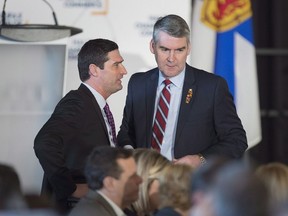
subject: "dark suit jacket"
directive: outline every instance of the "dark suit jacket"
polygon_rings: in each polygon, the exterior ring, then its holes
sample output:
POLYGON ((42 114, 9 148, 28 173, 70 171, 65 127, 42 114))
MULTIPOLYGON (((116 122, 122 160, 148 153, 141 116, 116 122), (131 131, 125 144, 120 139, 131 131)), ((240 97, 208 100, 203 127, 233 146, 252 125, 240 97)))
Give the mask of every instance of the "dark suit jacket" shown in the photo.
POLYGON ((77 205, 72 209, 69 215, 70 216, 93 216, 91 215, 100 216, 117 216, 117 215, 111 206, 100 194, 95 191, 90 190, 85 197, 81 199, 77 205))
MULTIPOLYGON (((176 159, 188 155, 200 153, 206 157, 212 155, 220 155, 235 158, 241 157, 247 147, 246 133, 236 112, 234 103, 225 80, 219 76, 194 68, 186 64, 185 79, 184 81, 175 139, 174 155, 176 159), (186 103, 186 97, 190 88, 193 92, 190 103, 186 103)), ((158 81, 158 67, 146 72, 133 74, 130 79, 128 86, 128 90, 122 123, 117 137, 119 146, 131 145, 135 148, 150 148, 155 100, 158 81)))
POLYGON ((164 207, 166 208, 163 208, 158 211, 153 215, 155 216, 181 216, 181 214, 175 211, 173 208, 169 207, 164 207))
POLYGON ((43 193, 52 193, 56 200, 64 200, 72 194, 76 188, 76 183, 86 183, 83 171, 87 157, 94 147, 104 145, 110 145, 107 129, 99 106, 94 96, 85 85, 81 84, 78 90, 71 91, 63 98, 59 102, 50 118, 41 129, 37 135, 34 142, 34 149, 37 156, 44 171, 44 176, 42 188, 43 193))

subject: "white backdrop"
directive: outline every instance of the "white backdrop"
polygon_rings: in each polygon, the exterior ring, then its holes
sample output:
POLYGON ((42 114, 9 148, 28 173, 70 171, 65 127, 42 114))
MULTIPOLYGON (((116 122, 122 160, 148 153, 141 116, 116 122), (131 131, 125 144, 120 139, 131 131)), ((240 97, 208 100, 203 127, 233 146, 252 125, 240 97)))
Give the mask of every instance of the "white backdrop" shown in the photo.
MULTIPOLYGON (((80 81, 78 75, 76 58, 80 48, 87 40, 100 37, 110 39, 116 41, 120 48, 128 74, 123 79, 123 89, 110 97, 108 100, 114 116, 117 130, 119 130, 125 101, 127 85, 130 75, 138 71, 143 71, 156 66, 153 55, 149 52, 149 42, 151 38, 152 28, 154 23, 158 17, 172 13, 180 15, 190 24, 191 8, 191 0, 147 0, 143 1, 137 0, 50 0, 49 2, 53 7, 57 15, 59 25, 63 25, 75 27, 83 29, 83 33, 73 36, 68 39, 68 53, 66 65, 66 73, 64 79, 64 86, 55 85, 55 82, 61 80, 61 75, 49 70, 54 70, 54 64, 59 64, 59 59, 56 53, 47 56, 47 61, 50 65, 46 65, 44 69, 39 65, 41 62, 35 60, 35 55, 33 58, 33 49, 28 49, 22 54, 29 58, 33 69, 30 69, 30 75, 21 81, 29 83, 30 77, 42 70, 54 77, 39 78, 37 81, 49 86, 51 90, 49 94, 55 96, 50 102, 48 108, 44 108, 48 114, 32 127, 27 119, 24 124, 19 124, 17 130, 23 130, 23 134, 28 131, 27 139, 19 141, 13 125, 0 122, 0 127, 5 128, 5 131, 1 129, 0 143, 1 147, 0 156, 0 161, 12 164, 16 169, 20 175, 24 191, 39 191, 43 172, 33 151, 33 141, 36 134, 43 124, 48 118, 56 104, 62 96, 53 92, 60 92, 64 89, 63 94, 66 94, 69 90, 78 88, 80 81), (14 134, 9 136, 4 136, 4 133, 14 134), (47 79, 52 81, 47 83, 47 79)), ((48 5, 44 1, 40 0, 18 1, 20 0, 7 0, 6 7, 6 24, 54 24, 52 13, 48 5)), ((1 73, 4 72, 5 76, 0 78, 0 87, 6 82, 8 78, 12 80, 9 86, 12 90, 17 83, 12 83, 14 74, 11 65, 18 64, 11 58, 11 64, 2 65, 0 56, 1 73)), ((1 97, 5 93, 0 93, 1 106, 3 106, 3 101, 10 99, 6 97, 1 97)), ((25 76, 27 71, 18 69, 17 73, 24 73, 20 76, 25 76)), ((0 115, 4 118, 10 118, 2 112, 0 108, 0 115)), ((27 100, 22 96, 22 100, 27 104, 27 100)), ((37 93, 33 93, 32 97, 36 97, 37 93)), ((33 90, 37 91, 37 87, 33 90)))

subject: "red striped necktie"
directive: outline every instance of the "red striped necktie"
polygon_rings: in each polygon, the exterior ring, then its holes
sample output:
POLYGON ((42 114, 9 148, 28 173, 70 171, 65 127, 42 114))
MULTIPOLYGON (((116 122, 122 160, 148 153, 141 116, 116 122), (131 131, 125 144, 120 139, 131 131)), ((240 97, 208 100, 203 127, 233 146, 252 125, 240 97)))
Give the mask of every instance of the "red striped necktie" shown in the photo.
POLYGON ((163 81, 165 85, 160 95, 156 113, 152 130, 152 138, 151 147, 159 151, 160 151, 165 131, 167 119, 168 117, 169 107, 171 95, 170 89, 170 85, 172 82, 168 79, 167 79, 163 81))

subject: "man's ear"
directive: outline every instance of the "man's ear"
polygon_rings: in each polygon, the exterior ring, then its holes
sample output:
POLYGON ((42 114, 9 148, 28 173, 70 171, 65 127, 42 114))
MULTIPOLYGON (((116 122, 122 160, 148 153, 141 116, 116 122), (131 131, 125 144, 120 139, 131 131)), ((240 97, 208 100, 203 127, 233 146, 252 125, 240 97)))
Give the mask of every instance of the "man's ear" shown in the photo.
POLYGON ((114 180, 115 180, 114 178, 110 176, 106 176, 103 181, 103 185, 106 190, 110 191, 110 190, 114 191, 114 180))
POLYGON ((98 67, 94 64, 90 64, 89 67, 89 72, 91 76, 97 77, 99 73, 99 67, 98 67))
POLYGON ((151 53, 155 54, 155 46, 156 46, 154 41, 153 38, 150 42, 150 49, 151 53))
POLYGON ((188 43, 188 49, 187 47, 188 51, 187 50, 188 54, 189 55, 191 51, 191 43, 188 43))

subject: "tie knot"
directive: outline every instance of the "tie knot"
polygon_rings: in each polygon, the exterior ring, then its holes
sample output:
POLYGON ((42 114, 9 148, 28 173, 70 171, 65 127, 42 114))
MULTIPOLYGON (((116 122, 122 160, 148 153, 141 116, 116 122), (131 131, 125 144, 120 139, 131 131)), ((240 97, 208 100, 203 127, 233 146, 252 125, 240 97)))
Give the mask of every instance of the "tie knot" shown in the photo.
POLYGON ((104 111, 110 111, 110 109, 108 103, 106 103, 104 107, 104 111))
POLYGON ((166 86, 172 83, 169 79, 165 79, 164 82, 165 86, 166 86))

